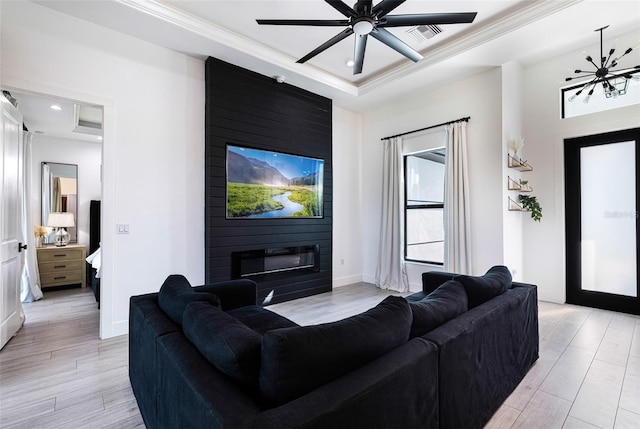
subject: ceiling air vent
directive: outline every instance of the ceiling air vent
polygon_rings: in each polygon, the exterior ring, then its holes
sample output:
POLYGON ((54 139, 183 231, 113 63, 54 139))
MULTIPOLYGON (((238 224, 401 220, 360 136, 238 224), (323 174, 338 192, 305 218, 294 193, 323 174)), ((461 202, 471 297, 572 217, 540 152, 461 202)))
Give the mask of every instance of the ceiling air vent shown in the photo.
POLYGON ((436 25, 421 25, 410 28, 406 32, 415 38, 415 40, 420 43, 424 42, 429 39, 442 32, 442 28, 441 28, 436 25))
POLYGON ((102 136, 102 110, 94 107, 83 105, 74 104, 74 116, 75 128, 71 131, 78 133, 102 136))

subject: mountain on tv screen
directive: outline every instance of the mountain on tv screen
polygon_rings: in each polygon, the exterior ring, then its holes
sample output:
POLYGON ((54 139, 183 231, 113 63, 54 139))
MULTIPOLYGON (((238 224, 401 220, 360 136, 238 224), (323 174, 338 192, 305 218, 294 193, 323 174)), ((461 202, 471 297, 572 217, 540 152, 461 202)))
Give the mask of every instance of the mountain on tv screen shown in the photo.
POLYGON ((231 145, 227 145, 227 185, 226 192, 227 198, 226 217, 235 219, 296 218, 323 218, 323 173, 324 161, 320 159, 231 145))

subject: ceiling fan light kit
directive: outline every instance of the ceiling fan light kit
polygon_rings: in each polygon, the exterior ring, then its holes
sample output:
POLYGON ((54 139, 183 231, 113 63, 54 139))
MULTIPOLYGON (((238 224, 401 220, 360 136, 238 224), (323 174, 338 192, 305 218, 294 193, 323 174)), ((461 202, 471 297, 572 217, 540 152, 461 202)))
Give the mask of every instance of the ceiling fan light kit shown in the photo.
POLYGON ((421 54, 416 51, 384 28, 408 26, 422 26, 451 24, 472 23, 476 16, 477 12, 392 15, 387 15, 407 0, 382 0, 374 6, 372 0, 358 0, 352 8, 342 1, 338 0, 324 0, 331 6, 345 16, 348 19, 332 20, 276 19, 256 19, 259 25, 329 26, 346 27, 344 30, 297 61, 297 63, 304 63, 349 36, 355 35, 353 75, 358 74, 362 72, 367 39, 369 35, 415 62, 423 58, 421 54))
POLYGON ((364 35, 368 35, 375 28, 374 23, 372 19, 368 17, 363 17, 358 20, 351 25, 352 29, 355 34, 363 36, 364 35))
POLYGON ((590 78, 584 85, 580 86, 578 91, 567 99, 572 103, 582 92, 589 90, 583 100, 584 103, 589 103, 595 89, 598 84, 602 84, 606 98, 614 98, 626 94, 629 80, 638 80, 640 78, 637 74, 640 70, 640 65, 614 70, 618 65, 619 60, 639 47, 640 43, 628 49, 618 56, 614 57, 616 51, 615 42, 606 56, 604 55, 603 44, 603 32, 608 26, 593 30, 600 33, 600 60, 598 65, 588 53, 584 52, 586 61, 595 67, 595 71, 588 71, 577 69, 574 72, 576 76, 564 78, 566 82, 576 79, 586 78, 590 78))

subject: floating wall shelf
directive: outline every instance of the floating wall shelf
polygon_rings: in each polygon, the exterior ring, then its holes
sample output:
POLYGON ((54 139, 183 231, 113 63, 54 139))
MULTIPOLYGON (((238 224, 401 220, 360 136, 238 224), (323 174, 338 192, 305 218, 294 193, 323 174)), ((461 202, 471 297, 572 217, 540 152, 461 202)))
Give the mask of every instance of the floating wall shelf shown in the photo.
POLYGON ((510 177, 508 175, 508 190, 512 191, 527 192, 532 192, 534 189, 527 184, 521 184, 521 183, 514 180, 510 177))
POLYGON ((515 201, 510 197, 508 197, 508 204, 509 202, 508 209, 510 211, 519 211, 521 212, 528 211, 530 210, 525 210, 520 204, 515 201))
POLYGON ((533 167, 531 166, 525 161, 520 160, 515 158, 509 154, 508 155, 508 167, 511 168, 515 169, 519 171, 532 171, 533 167))

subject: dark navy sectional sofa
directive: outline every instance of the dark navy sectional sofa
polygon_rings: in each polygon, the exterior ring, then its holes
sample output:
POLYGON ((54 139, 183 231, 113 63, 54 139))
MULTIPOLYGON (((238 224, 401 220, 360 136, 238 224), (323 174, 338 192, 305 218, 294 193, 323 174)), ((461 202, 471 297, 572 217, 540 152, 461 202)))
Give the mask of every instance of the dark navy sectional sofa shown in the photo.
POLYGON ((256 284, 249 280, 239 280, 192 288, 183 276, 170 276, 158 292, 130 298, 130 381, 145 423, 149 429, 206 428, 278 428, 481 428, 520 382, 538 356, 537 291, 534 285, 512 282, 506 267, 493 267, 485 276, 475 277, 437 272, 423 273, 423 291, 406 298, 391 296, 364 313, 336 322, 303 327, 256 304, 256 284))

